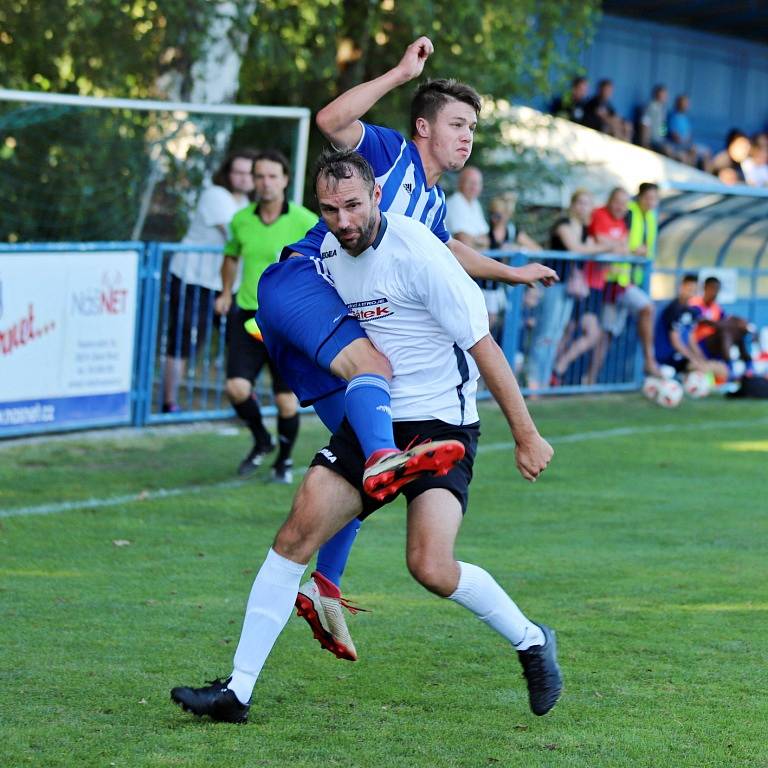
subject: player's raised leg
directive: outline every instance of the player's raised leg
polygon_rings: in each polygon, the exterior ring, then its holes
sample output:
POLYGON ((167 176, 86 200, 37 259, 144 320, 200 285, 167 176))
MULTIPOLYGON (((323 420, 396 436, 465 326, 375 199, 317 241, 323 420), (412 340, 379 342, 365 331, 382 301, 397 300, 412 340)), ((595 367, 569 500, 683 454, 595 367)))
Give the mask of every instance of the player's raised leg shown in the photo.
POLYGON ((402 451, 396 446, 392 432, 389 385, 391 370, 387 359, 373 347, 359 323, 351 314, 332 286, 321 274, 321 268, 314 259, 295 257, 270 266, 263 274, 258 287, 259 308, 257 321, 270 354, 282 376, 297 395, 303 406, 345 390, 345 414, 359 440, 367 459, 365 490, 380 501, 393 497, 404 484, 420 476, 443 473, 459 459, 457 446, 449 442, 402 451))
POLYGON ((333 358, 327 361, 328 369, 348 382, 345 395, 345 414, 360 442, 366 461, 363 477, 363 488, 367 494, 380 501, 391 499, 404 485, 421 476, 431 474, 444 475, 464 455, 463 446, 455 441, 436 441, 410 446, 401 451, 396 445, 393 434, 389 384, 391 373, 388 362, 373 346, 367 338, 355 338, 349 341, 341 333, 335 348, 344 345, 333 358))

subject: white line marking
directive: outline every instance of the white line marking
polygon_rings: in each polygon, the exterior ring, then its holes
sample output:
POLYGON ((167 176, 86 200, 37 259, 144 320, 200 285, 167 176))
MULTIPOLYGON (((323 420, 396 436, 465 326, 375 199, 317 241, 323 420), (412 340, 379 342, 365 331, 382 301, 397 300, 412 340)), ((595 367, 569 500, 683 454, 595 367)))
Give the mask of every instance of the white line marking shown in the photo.
MULTIPOLYGON (((645 434, 667 433, 682 431, 724 428, 728 429, 768 424, 768 419, 752 420, 704 422, 692 424, 670 424, 658 426, 645 426, 619 427, 605 430, 584 432, 560 436, 544 437, 553 445, 581 442, 606 438, 631 436, 645 434)), ((505 442, 478 446, 478 453, 514 449, 515 442, 505 442)))
MULTIPOLYGON (((140 502, 244 486, 253 480, 230 480, 208 485, 197 485, 166 489, 162 489, 118 496, 53 503, 26 507, 0 509, 0 518, 5 518, 55 514, 75 510, 106 508, 140 502)), ((619 427, 610 429, 577 433, 547 438, 549 442, 556 445, 608 438, 694 430, 725 429, 760 426, 768 424, 768 419, 702 422, 694 424, 671 424, 653 427, 646 426, 619 427)), ((509 441, 478 446, 478 452, 487 453, 513 449, 516 443, 509 441)))

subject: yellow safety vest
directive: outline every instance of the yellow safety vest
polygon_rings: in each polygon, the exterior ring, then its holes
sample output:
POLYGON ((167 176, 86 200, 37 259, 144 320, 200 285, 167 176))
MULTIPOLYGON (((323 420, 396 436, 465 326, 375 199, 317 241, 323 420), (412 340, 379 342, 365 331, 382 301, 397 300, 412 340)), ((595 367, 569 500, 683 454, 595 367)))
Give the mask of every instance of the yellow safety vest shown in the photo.
MULTIPOLYGON (((655 256, 655 251, 658 227, 656 213, 653 209, 644 213, 636 201, 631 201, 628 206, 629 211, 628 216, 629 226, 628 247, 631 252, 645 243, 647 251, 647 258, 652 260, 655 256)), ((643 281, 643 268, 637 265, 633 271, 631 263, 619 263, 611 266, 606 275, 606 279, 625 287, 632 283, 636 285, 641 285, 643 281)))

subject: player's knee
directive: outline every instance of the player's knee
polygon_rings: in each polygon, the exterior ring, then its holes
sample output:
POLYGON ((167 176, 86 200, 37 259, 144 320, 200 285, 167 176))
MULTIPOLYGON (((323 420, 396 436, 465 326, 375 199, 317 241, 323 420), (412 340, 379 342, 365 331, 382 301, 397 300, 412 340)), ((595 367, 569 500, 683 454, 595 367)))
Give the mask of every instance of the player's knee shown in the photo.
POLYGON ((364 374, 377 374, 389 380, 393 377, 391 367, 386 357, 376 350, 368 339, 356 339, 345 347, 333 360, 331 364, 331 372, 347 381, 357 376, 364 374))
POLYGON ((428 590, 441 597, 448 597, 455 591, 456 587, 454 575, 449 563, 443 562, 442 558, 435 557, 423 552, 408 553, 407 564, 412 577, 428 590))
POLYGON ((312 544, 308 531, 290 516, 277 533, 273 545, 273 549, 282 556, 295 562, 305 563, 310 560, 316 549, 312 544))
POLYGON ((225 393, 231 403, 236 404, 242 403, 251 396, 252 388, 251 384, 244 379, 227 379, 225 386, 225 393))
POLYGON ((296 415, 298 411, 298 401, 296 397, 293 393, 279 393, 275 395, 275 401, 279 415, 284 418, 289 418, 296 415))

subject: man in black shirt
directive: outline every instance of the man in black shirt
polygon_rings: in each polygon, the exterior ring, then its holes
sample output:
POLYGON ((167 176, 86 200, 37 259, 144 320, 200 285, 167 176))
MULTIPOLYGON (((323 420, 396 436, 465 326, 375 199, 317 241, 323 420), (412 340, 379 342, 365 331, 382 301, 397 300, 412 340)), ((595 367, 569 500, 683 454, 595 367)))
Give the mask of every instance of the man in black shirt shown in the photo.
POLYGON ((560 117, 579 123, 583 123, 585 118, 585 108, 589 86, 589 83, 586 77, 578 76, 572 80, 570 92, 554 100, 551 110, 553 115, 560 117))
POLYGON ((630 123, 618 115, 611 101, 614 88, 613 81, 609 79, 601 79, 598 84, 597 93, 585 103, 583 125, 623 140, 632 141, 632 127, 630 123))

